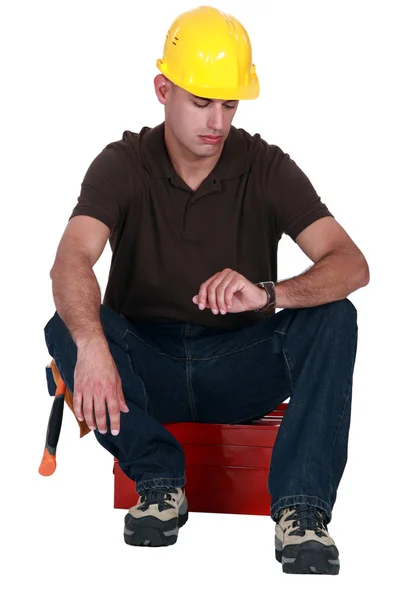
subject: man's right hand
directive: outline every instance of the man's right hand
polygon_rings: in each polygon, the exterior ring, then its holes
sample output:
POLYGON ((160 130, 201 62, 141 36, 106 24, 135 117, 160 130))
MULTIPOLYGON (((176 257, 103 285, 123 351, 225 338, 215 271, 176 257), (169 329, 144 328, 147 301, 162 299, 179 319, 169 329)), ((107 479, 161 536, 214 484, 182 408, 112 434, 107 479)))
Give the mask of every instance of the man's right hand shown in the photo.
POLYGON ((120 428, 120 411, 130 412, 123 395, 121 380, 116 366, 108 346, 107 341, 104 337, 92 337, 91 339, 78 345, 78 353, 74 376, 74 385, 73 404, 76 417, 81 421, 85 420, 90 429, 98 429, 100 433, 107 433, 106 410, 108 410, 112 435, 118 435, 120 428))

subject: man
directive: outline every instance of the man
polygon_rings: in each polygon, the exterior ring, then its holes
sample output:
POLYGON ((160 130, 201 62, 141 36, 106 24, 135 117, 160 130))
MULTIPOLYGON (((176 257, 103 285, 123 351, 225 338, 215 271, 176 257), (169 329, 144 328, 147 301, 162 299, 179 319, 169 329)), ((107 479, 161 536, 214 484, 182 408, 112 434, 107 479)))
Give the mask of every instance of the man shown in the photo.
POLYGON ((327 529, 340 480, 346 463, 353 374, 357 341, 356 309, 346 296, 369 282, 369 268, 362 253, 320 199, 307 177, 286 153, 259 137, 231 125, 240 100, 257 98, 259 86, 247 32, 236 19, 208 6, 181 14, 169 29, 154 85, 157 98, 165 108, 165 121, 154 128, 145 127, 138 133, 125 131, 121 140, 109 144, 91 163, 83 181, 80 195, 61 240, 51 272, 56 312, 45 328, 47 346, 68 388, 73 392, 75 415, 89 425, 101 445, 118 458, 121 469, 135 481, 140 500, 125 517, 124 539, 128 544, 155 546, 173 544, 188 516, 183 449, 162 424, 178 421, 244 423, 260 418, 291 397, 274 446, 268 485, 271 496, 271 517, 276 523, 275 549, 286 573, 339 573, 338 550, 327 529), (288 234, 315 264, 303 274, 277 283, 277 245, 283 233, 288 234), (103 304, 93 269, 109 238, 113 254, 103 304))

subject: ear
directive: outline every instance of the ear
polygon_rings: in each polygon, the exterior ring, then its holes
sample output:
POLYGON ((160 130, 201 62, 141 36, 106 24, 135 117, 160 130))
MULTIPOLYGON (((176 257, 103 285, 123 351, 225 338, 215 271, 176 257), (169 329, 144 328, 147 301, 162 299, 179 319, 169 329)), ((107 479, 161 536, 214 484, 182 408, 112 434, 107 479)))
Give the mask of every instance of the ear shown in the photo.
POLYGON ((173 86, 171 81, 162 74, 158 74, 154 79, 154 86, 156 95, 158 99, 161 104, 166 105, 168 99, 168 95, 171 91, 173 86))

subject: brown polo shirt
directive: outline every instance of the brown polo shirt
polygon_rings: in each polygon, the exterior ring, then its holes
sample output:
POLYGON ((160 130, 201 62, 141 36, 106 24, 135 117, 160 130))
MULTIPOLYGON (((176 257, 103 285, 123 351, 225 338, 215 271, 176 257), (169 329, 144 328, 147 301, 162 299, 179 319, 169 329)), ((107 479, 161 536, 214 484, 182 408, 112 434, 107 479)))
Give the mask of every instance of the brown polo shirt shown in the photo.
POLYGON ((252 311, 236 314, 214 315, 210 309, 199 310, 191 298, 198 293, 201 284, 221 270, 229 267, 254 282, 270 280, 277 281, 277 247, 283 232, 294 239, 302 230, 321 217, 332 216, 306 176, 293 160, 276 145, 270 145, 257 134, 253 135, 232 126, 221 156, 214 169, 196 191, 191 190, 174 170, 164 142, 164 122, 153 128, 143 127, 139 133, 124 131, 122 139, 108 144, 91 163, 83 179, 80 196, 71 216, 88 215, 100 220, 110 228, 111 266, 103 303, 126 316, 130 321, 141 320, 160 322, 189 322, 206 326, 235 330, 269 317, 252 311))

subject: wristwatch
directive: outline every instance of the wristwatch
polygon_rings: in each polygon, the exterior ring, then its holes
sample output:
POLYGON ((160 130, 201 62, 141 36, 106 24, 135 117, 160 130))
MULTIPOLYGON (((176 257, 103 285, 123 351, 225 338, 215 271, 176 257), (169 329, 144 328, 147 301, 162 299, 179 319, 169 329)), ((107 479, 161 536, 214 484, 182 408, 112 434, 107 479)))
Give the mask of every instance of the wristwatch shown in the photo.
POLYGON ((254 312, 266 312, 276 307, 276 296, 275 285, 273 281, 267 281, 265 282, 261 282, 255 283, 256 286, 265 289, 267 294, 267 302, 264 307, 255 310, 254 312))

